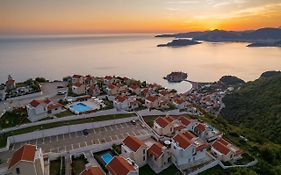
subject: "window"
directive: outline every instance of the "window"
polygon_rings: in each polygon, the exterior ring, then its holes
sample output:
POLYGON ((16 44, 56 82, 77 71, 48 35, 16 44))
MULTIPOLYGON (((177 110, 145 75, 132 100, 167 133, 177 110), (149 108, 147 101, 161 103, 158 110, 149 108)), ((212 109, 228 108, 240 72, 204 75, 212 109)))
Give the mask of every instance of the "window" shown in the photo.
POLYGON ((144 149, 143 152, 144 156, 146 154, 144 149))
POLYGON ((20 169, 18 168, 16 168, 16 173, 19 174, 20 174, 20 169))
POLYGON ((146 160, 144 155, 143 157, 143 161, 145 161, 146 160))

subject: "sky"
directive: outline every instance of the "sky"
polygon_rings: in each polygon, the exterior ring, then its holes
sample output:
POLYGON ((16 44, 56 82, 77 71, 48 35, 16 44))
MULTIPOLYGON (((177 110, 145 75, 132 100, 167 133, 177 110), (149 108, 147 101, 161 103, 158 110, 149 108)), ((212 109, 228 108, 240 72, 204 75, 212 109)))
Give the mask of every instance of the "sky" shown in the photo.
POLYGON ((232 30, 242 30, 255 29, 263 27, 277 27, 281 26, 281 0, 0 0, 0 33, 96 33, 119 33, 174 32, 211 30, 215 29, 232 30))

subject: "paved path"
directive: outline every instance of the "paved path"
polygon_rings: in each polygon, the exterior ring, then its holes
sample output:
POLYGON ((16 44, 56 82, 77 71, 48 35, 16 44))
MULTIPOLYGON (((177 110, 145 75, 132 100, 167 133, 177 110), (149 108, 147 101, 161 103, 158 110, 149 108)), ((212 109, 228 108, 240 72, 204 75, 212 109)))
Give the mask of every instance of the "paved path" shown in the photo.
POLYGON ((139 111, 137 113, 142 116, 158 115, 184 115, 189 113, 186 112, 179 112, 179 110, 178 109, 169 111, 165 111, 163 112, 159 110, 150 110, 147 109, 139 111))
POLYGON ((72 171, 71 164, 70 154, 69 154, 65 156, 65 175, 71 175, 71 171, 72 173, 71 169, 72 171))

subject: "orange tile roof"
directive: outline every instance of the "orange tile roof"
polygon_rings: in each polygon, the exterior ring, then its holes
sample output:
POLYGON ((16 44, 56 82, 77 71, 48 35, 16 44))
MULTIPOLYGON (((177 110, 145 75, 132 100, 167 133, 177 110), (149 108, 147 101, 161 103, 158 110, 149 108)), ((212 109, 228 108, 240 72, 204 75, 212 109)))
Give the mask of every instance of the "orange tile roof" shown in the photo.
POLYGON ((14 85, 15 84, 15 80, 11 79, 10 78, 7 82, 6 80, 6 85, 9 86, 14 85))
POLYGON ((157 142, 158 143, 154 143, 148 150, 148 153, 154 155, 154 156, 157 160, 163 153, 163 149, 162 148, 164 147, 161 143, 157 142))
POLYGON ((26 144, 24 145, 15 152, 14 153, 10 162, 9 167, 10 168, 20 161, 29 161, 33 162, 34 160, 36 150, 36 146, 34 145, 28 144, 26 144))
POLYGON ((206 126, 202 123, 200 123, 194 128, 199 129, 197 130, 201 133, 205 131, 206 130, 206 126))
POLYGON ((159 98, 156 96, 148 96, 146 99, 151 102, 153 102, 157 100, 159 98))
POLYGON ((136 137, 130 135, 128 136, 123 141, 124 145, 125 145, 133 151, 135 152, 142 146, 146 146, 144 142, 136 137))
POLYGON ((181 148, 185 149, 191 145, 193 143, 188 139, 181 133, 177 134, 173 139, 174 141, 178 143, 181 148))
POLYGON ((230 149, 225 145, 220 142, 220 140, 216 140, 213 144, 212 147, 221 153, 225 155, 227 155, 230 151, 230 149))
POLYGON ((183 134, 187 139, 191 140, 197 137, 192 133, 188 131, 189 132, 184 132, 183 134))
POLYGON ((172 117, 168 116, 169 117, 158 117, 155 121, 157 124, 163 128, 164 128, 171 123, 174 119, 172 117))
POLYGON ((183 125, 188 126, 192 121, 192 120, 187 118, 187 117, 182 116, 182 117, 179 118, 179 119, 183 125))
POLYGON ((105 175, 105 174, 101 169, 100 167, 91 167, 87 169, 80 173, 80 175, 105 175))
POLYGON ((116 97, 115 100, 117 100, 119 102, 123 102, 129 98, 125 96, 120 96, 120 95, 116 97))
POLYGON ((84 84, 82 84, 78 82, 76 83, 74 83, 73 86, 79 87, 83 85, 84 84))
POLYGON ((120 156, 116 156, 109 162, 110 163, 106 165, 106 167, 111 174, 114 175, 127 175, 129 172, 136 171, 133 165, 132 165, 126 160, 122 157, 120 156))
POLYGON ((75 74, 74 76, 73 74, 73 78, 81 78, 82 76, 83 75, 79 75, 75 74))

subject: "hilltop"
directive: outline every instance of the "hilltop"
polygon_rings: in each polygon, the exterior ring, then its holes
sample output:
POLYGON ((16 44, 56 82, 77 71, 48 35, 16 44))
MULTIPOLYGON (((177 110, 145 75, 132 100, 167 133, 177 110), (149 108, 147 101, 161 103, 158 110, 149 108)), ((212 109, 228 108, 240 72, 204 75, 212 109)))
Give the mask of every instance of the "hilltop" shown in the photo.
POLYGON ((267 138, 273 142, 280 144, 281 142, 281 81, 281 72, 275 71, 270 71, 262 74, 260 78, 252 82, 248 82, 245 84, 238 90, 231 94, 227 95, 223 98, 223 101, 226 106, 222 111, 224 118, 236 125, 243 127, 250 128, 255 130, 259 132, 261 136, 267 138))

